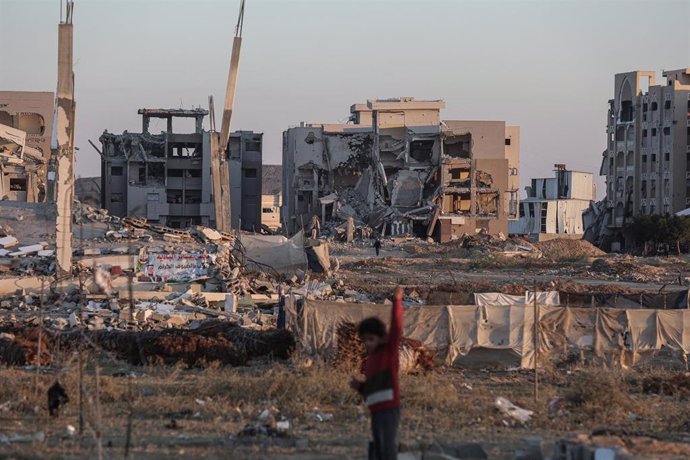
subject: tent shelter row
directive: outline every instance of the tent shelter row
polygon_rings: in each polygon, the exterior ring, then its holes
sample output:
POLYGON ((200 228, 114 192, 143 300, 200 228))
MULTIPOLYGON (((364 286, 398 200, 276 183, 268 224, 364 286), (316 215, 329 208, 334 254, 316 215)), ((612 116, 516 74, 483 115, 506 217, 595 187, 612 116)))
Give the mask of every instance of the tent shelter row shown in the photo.
MULTIPOLYGON (((682 354, 685 361, 690 353, 690 310, 662 310, 606 308, 579 308, 544 305, 538 306, 538 341, 534 336, 534 306, 525 304, 505 306, 492 305, 408 307, 405 311, 404 336, 422 342, 426 348, 435 351, 445 365, 517 365, 523 368, 535 368, 535 342, 539 348, 539 367, 548 361, 574 353, 592 356, 624 365, 635 365, 642 358, 665 348, 682 354)), ((347 303, 296 299, 292 297, 286 302, 287 325, 294 333, 298 344, 303 351, 329 358, 337 349, 337 327, 345 322, 356 323, 369 316, 376 316, 387 322, 390 309, 387 305, 347 303)))

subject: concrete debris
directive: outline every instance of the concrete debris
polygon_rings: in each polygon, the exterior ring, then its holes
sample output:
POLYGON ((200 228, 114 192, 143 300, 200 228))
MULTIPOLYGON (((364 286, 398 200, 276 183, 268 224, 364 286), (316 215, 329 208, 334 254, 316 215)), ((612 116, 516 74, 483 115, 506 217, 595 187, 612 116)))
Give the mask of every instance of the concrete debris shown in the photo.
POLYGON ((591 274, 602 279, 606 279, 637 282, 644 283, 661 282, 667 274, 666 268, 644 264, 632 257, 619 256, 610 258, 599 258, 594 260, 591 265, 590 270, 591 274))
POLYGON ((601 429, 589 434, 572 435, 556 443, 553 460, 571 460, 604 459, 619 460, 635 458, 690 458, 690 444, 659 439, 642 435, 637 435, 625 433, 618 433, 614 430, 601 429))
POLYGON ((497 397, 495 401, 495 406, 501 413, 522 424, 525 424, 529 422, 534 412, 519 407, 515 405, 505 398, 501 397, 497 397))
POLYGON ((15 237, 11 236, 5 236, 1 238, 0 239, 0 246, 5 249, 16 245, 20 242, 15 237))
POLYGON ((418 100, 411 97, 369 101, 351 106, 351 125, 305 124, 288 129, 284 134, 283 218, 289 233, 300 230, 349 241, 358 236, 368 238, 372 235, 412 235, 444 242, 484 227, 493 234, 508 232, 508 218, 517 217, 517 203, 519 145, 518 141, 520 128, 507 126, 504 122, 442 121, 440 113, 445 106, 444 101, 418 100), (320 228, 306 228, 316 215, 320 220, 320 228))
POLYGON ((6 435, 4 434, 0 435, 0 445, 5 445, 15 443, 43 443, 47 437, 43 431, 32 434, 18 434, 6 435))

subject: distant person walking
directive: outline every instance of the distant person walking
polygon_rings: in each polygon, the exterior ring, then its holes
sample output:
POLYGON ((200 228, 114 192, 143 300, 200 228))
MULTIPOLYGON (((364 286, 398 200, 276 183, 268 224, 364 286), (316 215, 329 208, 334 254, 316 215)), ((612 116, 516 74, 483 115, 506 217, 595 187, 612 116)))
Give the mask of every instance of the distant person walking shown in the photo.
POLYGON ((377 256, 379 256, 382 244, 379 238, 377 238, 374 243, 373 245, 375 249, 376 255, 377 256))
POLYGON ((403 289, 399 286, 394 290, 390 329, 387 334, 385 324, 377 317, 366 318, 358 325, 358 332, 367 354, 363 369, 365 380, 353 377, 350 386, 361 394, 371 413, 371 425, 373 440, 369 448, 369 460, 395 460, 397 456, 397 433, 400 420, 399 359, 399 349, 402 337, 403 317, 403 289))

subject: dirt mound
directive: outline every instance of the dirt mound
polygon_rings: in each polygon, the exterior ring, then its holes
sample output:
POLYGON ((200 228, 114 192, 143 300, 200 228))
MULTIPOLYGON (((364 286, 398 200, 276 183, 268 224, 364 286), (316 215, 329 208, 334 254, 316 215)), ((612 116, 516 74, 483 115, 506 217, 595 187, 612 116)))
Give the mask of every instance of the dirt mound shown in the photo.
POLYGON ((553 259, 564 259, 590 257, 600 257, 606 254, 606 253, 585 240, 561 239, 555 239, 541 242, 534 245, 541 250, 543 257, 553 259))

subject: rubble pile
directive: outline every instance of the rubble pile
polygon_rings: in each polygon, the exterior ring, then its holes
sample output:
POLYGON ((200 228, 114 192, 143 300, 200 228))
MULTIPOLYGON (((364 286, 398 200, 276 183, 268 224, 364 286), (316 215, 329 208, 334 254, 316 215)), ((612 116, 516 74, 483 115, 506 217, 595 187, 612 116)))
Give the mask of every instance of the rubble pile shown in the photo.
POLYGON ((118 224, 122 221, 119 217, 110 215, 106 209, 97 209, 75 199, 72 206, 73 220, 74 224, 98 222, 118 224))
POLYGON ((122 360, 134 365, 162 363, 171 364, 182 362, 191 367, 213 362, 237 366, 244 365, 251 359, 266 356, 286 360, 294 350, 295 342, 291 332, 284 330, 258 331, 244 328, 228 321, 209 320, 193 330, 175 329, 143 331, 93 331, 80 328, 64 333, 17 325, 0 327, 0 362, 10 365, 25 365, 32 364, 51 365, 55 350, 67 351, 77 349, 91 348, 96 346, 122 360), (39 340, 42 348, 37 358, 39 340))
POLYGON ((299 278, 294 279, 294 284, 289 290, 290 293, 300 296, 309 300, 326 300, 339 302, 358 303, 368 303, 372 301, 371 297, 368 294, 346 287, 342 280, 326 279, 322 280, 316 279, 311 279, 307 277, 301 284, 299 278))
POLYGON ((501 233, 494 235, 482 230, 472 235, 466 234, 459 238, 445 243, 437 244, 416 240, 409 241, 402 245, 402 249, 407 253, 419 256, 437 254, 454 255, 458 257, 467 257, 473 253, 494 254, 502 254, 509 257, 514 256, 521 256, 537 258, 541 257, 542 253, 538 246, 518 237, 507 237, 501 233))
POLYGON ((126 287, 116 292, 113 288, 110 296, 103 294, 83 294, 77 289, 60 294, 46 283, 44 295, 13 294, 0 297, 0 325, 17 321, 54 330, 67 330, 83 326, 91 330, 131 330, 142 331, 155 329, 178 328, 196 329, 203 320, 211 318, 223 318, 248 328, 265 329, 275 326, 277 314, 275 305, 279 299, 271 288, 272 284, 256 279, 242 279, 241 296, 225 293, 200 292, 198 284, 192 284, 193 288, 181 293, 168 290, 139 292, 134 290, 130 295, 126 287), (252 294, 248 292, 265 292, 262 294, 252 294), (228 308, 228 301, 233 305, 228 308))
POLYGON ((662 282, 667 274, 664 268, 643 264, 631 257, 624 257, 606 258, 601 258, 594 260, 590 268, 591 273, 603 279, 608 279, 643 283, 658 282, 662 282))
POLYGON ((589 242, 584 240, 564 239, 560 238, 536 243, 534 246, 540 250, 545 258, 552 259, 569 259, 589 257, 603 257, 606 253, 593 245, 589 242))
POLYGON ((35 244, 21 245, 20 240, 14 236, 14 230, 8 225, 0 226, 0 275, 11 272, 29 276, 40 275, 47 275, 53 273, 55 265, 53 258, 55 251, 48 242, 40 242, 35 244))
POLYGON ((556 460, 584 460, 596 458, 608 458, 612 459, 633 458, 690 458, 690 444, 659 439, 612 429, 600 429, 588 434, 572 435, 559 441, 556 445, 556 453, 552 458, 556 460))
MULTIPOLYGON (((364 347, 359 337, 356 324, 346 321, 344 321, 337 326, 337 347, 333 361, 336 366, 352 370, 361 371, 366 355, 364 347)), ((400 371, 406 373, 423 372, 428 371, 436 367, 436 365, 433 354, 423 346, 422 342, 412 339, 403 337, 400 346, 400 371)))

